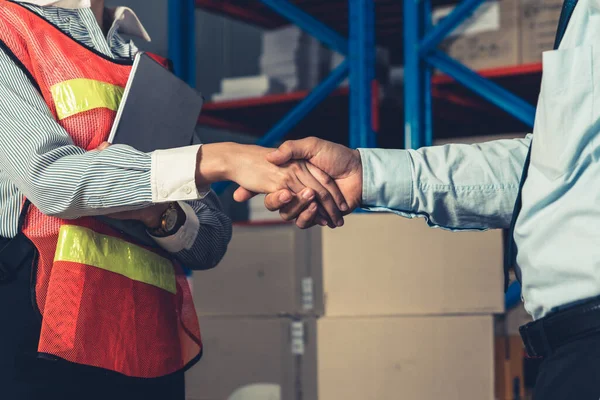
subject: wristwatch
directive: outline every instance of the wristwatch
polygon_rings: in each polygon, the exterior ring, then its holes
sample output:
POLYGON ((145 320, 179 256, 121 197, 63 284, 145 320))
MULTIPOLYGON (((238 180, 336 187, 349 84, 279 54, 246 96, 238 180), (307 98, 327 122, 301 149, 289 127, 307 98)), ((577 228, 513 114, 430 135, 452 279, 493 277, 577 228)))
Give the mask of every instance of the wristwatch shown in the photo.
POLYGON ((150 235, 157 237, 165 237, 173 235, 178 232, 180 228, 184 225, 186 217, 185 213, 181 207, 176 202, 170 203, 168 208, 164 211, 160 219, 160 225, 158 228, 150 230, 150 235))

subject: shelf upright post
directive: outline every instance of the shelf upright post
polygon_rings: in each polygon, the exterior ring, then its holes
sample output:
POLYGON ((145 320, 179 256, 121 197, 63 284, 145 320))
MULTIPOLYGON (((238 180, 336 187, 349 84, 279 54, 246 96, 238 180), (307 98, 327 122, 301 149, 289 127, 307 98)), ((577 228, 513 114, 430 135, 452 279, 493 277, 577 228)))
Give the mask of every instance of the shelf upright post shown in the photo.
MULTIPOLYGON (((191 87, 195 87, 196 83, 196 67, 195 4, 194 0, 168 0, 168 57, 173 63, 174 73, 180 78, 188 83, 191 87)), ((185 267, 183 267, 185 273, 191 283, 192 270, 185 267)))
MULTIPOLYGON (((422 95, 423 93, 423 142, 424 146, 433 146, 433 128, 432 105, 431 80, 432 74, 432 67, 424 60, 420 59, 420 70, 422 74, 421 84, 423 85, 422 95)), ((421 11, 423 19, 421 30, 421 36, 424 37, 431 31, 432 27, 431 0, 421 0, 421 11)))
POLYGON ((196 48, 195 41, 196 37, 195 30, 195 4, 194 0, 168 0, 168 55, 174 66, 174 73, 183 80, 187 82, 190 86, 195 87, 196 83, 196 48))
POLYGON ((420 4, 420 0, 403 0, 404 22, 404 57, 405 67, 404 76, 405 144, 405 149, 416 149, 423 146, 423 123, 422 118, 424 114, 423 108, 422 94, 423 86, 422 81, 423 77, 419 52, 419 47, 422 19, 419 12, 420 4))
POLYGON ((350 92, 349 124, 350 130, 349 144, 351 148, 376 147, 376 140, 373 128, 372 101, 372 83, 375 78, 375 6, 373 0, 348 0, 349 4, 348 22, 349 26, 349 40, 350 92))

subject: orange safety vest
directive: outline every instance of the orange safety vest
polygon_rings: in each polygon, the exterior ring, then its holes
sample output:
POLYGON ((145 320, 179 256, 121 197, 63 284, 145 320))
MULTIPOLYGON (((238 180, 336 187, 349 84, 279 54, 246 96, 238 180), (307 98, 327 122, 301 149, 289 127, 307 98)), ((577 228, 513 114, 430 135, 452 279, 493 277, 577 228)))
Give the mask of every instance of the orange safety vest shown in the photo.
MULTIPOLYGON (((86 217, 75 220, 65 220, 45 215, 32 205, 27 212, 22 230, 38 251, 37 266, 33 271, 35 301, 43 319, 38 350, 41 355, 61 358, 74 363, 97 367, 134 377, 151 378, 164 376, 187 368, 200 358, 202 347, 199 326, 189 287, 183 270, 166 252, 142 246, 94 218, 86 217)), ((16 3, 0 0, 0 45, 24 71, 40 92, 55 119, 70 135, 75 145, 89 151, 94 149, 108 138, 122 94, 132 67, 132 61, 114 60, 78 42, 38 15, 16 3)), ((154 57, 165 65, 166 60, 154 57)))

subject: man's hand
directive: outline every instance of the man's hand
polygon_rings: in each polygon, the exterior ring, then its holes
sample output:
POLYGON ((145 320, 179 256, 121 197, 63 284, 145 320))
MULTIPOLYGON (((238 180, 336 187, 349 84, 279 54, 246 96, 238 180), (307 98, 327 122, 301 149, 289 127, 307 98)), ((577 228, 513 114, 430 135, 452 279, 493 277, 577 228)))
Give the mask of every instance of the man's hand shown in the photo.
MULTIPOLYGON (((293 160, 305 160, 309 162, 308 169, 322 185, 334 183, 339 187, 345 199, 347 205, 343 213, 349 213, 360 205, 362 198, 362 165, 359 152, 341 145, 315 138, 307 138, 302 140, 285 142, 279 149, 267 155, 267 160, 276 165, 281 165, 293 160)), ((292 204, 281 200, 287 197, 285 193, 280 191, 268 195, 265 200, 265 206, 272 211, 279 210, 283 218, 287 220, 297 218, 297 225, 303 229, 314 225, 316 211, 314 207, 305 208, 311 202, 299 200, 292 204)), ((237 201, 245 201, 252 197, 253 193, 240 187, 235 195, 237 201)))

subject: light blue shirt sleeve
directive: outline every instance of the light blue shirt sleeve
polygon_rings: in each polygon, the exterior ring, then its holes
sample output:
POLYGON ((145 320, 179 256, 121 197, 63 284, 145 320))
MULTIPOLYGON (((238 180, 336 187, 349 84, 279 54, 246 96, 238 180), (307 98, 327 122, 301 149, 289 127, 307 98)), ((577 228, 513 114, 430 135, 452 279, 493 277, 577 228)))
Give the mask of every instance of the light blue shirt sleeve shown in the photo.
POLYGON ((409 218, 424 217, 429 225, 452 230, 472 229, 477 230, 509 228, 525 160, 532 136, 528 135, 521 139, 506 139, 471 145, 457 144, 430 147, 414 150, 359 149, 363 166, 363 207, 371 211, 390 212, 409 218))

